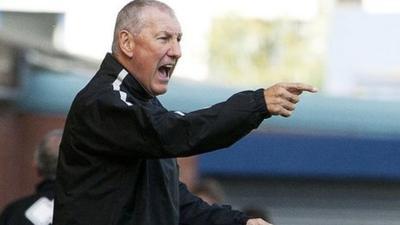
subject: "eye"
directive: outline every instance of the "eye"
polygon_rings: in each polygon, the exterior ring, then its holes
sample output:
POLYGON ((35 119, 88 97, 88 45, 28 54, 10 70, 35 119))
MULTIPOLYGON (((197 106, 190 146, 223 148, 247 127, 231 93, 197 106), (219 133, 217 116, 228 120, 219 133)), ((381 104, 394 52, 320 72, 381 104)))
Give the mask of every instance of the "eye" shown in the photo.
POLYGON ((171 35, 165 34, 160 34, 157 39, 165 42, 170 40, 168 39, 171 39, 171 35))

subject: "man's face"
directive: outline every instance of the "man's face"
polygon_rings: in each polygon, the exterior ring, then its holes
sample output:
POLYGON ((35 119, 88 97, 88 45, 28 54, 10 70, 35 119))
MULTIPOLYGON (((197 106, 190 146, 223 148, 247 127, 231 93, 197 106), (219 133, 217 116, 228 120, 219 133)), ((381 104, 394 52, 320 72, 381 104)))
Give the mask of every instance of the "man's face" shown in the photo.
POLYGON ((132 71, 130 72, 135 74, 136 78, 147 91, 154 96, 164 94, 167 90, 168 83, 172 73, 178 60, 181 56, 180 46, 179 42, 181 38, 181 30, 180 25, 176 18, 167 12, 160 11, 158 8, 151 8, 144 9, 143 18, 144 25, 140 33, 134 35, 134 49, 133 56, 130 61, 132 71))

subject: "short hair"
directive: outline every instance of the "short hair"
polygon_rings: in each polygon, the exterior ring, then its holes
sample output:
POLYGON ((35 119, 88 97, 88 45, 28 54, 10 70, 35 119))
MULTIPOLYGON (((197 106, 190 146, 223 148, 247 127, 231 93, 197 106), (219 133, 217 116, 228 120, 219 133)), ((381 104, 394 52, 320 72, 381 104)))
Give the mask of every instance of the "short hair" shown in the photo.
POLYGON ((175 16, 174 10, 166 4, 162 2, 155 0, 133 0, 124 6, 119 12, 117 17, 115 26, 114 31, 114 35, 112 45, 112 53, 117 52, 118 48, 118 35, 120 31, 125 29, 133 33, 139 33, 145 24, 143 20, 143 14, 142 16, 143 9, 150 7, 154 7, 164 12, 168 12, 171 16, 175 16))
POLYGON ((55 130, 53 130, 46 134, 36 149, 34 155, 34 159, 37 165, 40 175, 47 179, 55 179, 56 173, 57 165, 59 150, 59 146, 62 136, 63 132, 60 128, 55 130), (54 140, 55 137, 58 140, 54 140))

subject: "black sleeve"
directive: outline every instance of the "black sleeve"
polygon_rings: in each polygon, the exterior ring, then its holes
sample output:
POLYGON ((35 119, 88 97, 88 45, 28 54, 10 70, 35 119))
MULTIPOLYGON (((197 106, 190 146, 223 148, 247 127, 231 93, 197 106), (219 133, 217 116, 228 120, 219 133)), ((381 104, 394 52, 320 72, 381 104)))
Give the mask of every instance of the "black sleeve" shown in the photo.
POLYGON ((186 185, 180 182, 179 190, 180 192, 180 225, 229 225, 245 225, 249 217, 240 211, 234 210, 228 205, 224 205, 220 206, 215 204, 210 205, 191 193, 187 190, 186 185))
POLYGON ((120 155, 124 157, 157 158, 163 158, 189 156, 229 146, 258 126, 269 115, 265 103, 263 89, 255 91, 246 91, 235 94, 226 101, 201 110, 196 111, 183 115, 165 110, 161 105, 152 103, 144 104, 140 102, 127 105, 117 97, 113 96, 101 97, 92 104, 76 107, 67 123, 64 137, 74 137, 69 140, 77 142, 69 144, 77 146, 82 144, 81 149, 87 149, 102 154, 120 155))

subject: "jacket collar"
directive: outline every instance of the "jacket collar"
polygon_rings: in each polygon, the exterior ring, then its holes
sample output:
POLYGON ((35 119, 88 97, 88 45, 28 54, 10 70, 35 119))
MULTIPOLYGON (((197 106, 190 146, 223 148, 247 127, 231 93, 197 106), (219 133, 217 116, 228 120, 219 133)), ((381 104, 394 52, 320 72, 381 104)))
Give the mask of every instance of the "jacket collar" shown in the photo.
POLYGON ((126 88, 127 88, 128 92, 136 97, 144 100, 148 100, 154 98, 154 96, 149 93, 143 87, 135 78, 135 76, 128 72, 117 60, 112 54, 108 53, 107 53, 100 67, 100 69, 104 71, 108 74, 114 76, 116 79, 123 69, 125 72, 129 74, 124 78, 123 83, 126 88))
POLYGON ((55 188, 55 181, 51 179, 45 179, 36 186, 36 192, 39 193, 52 192, 55 188))

